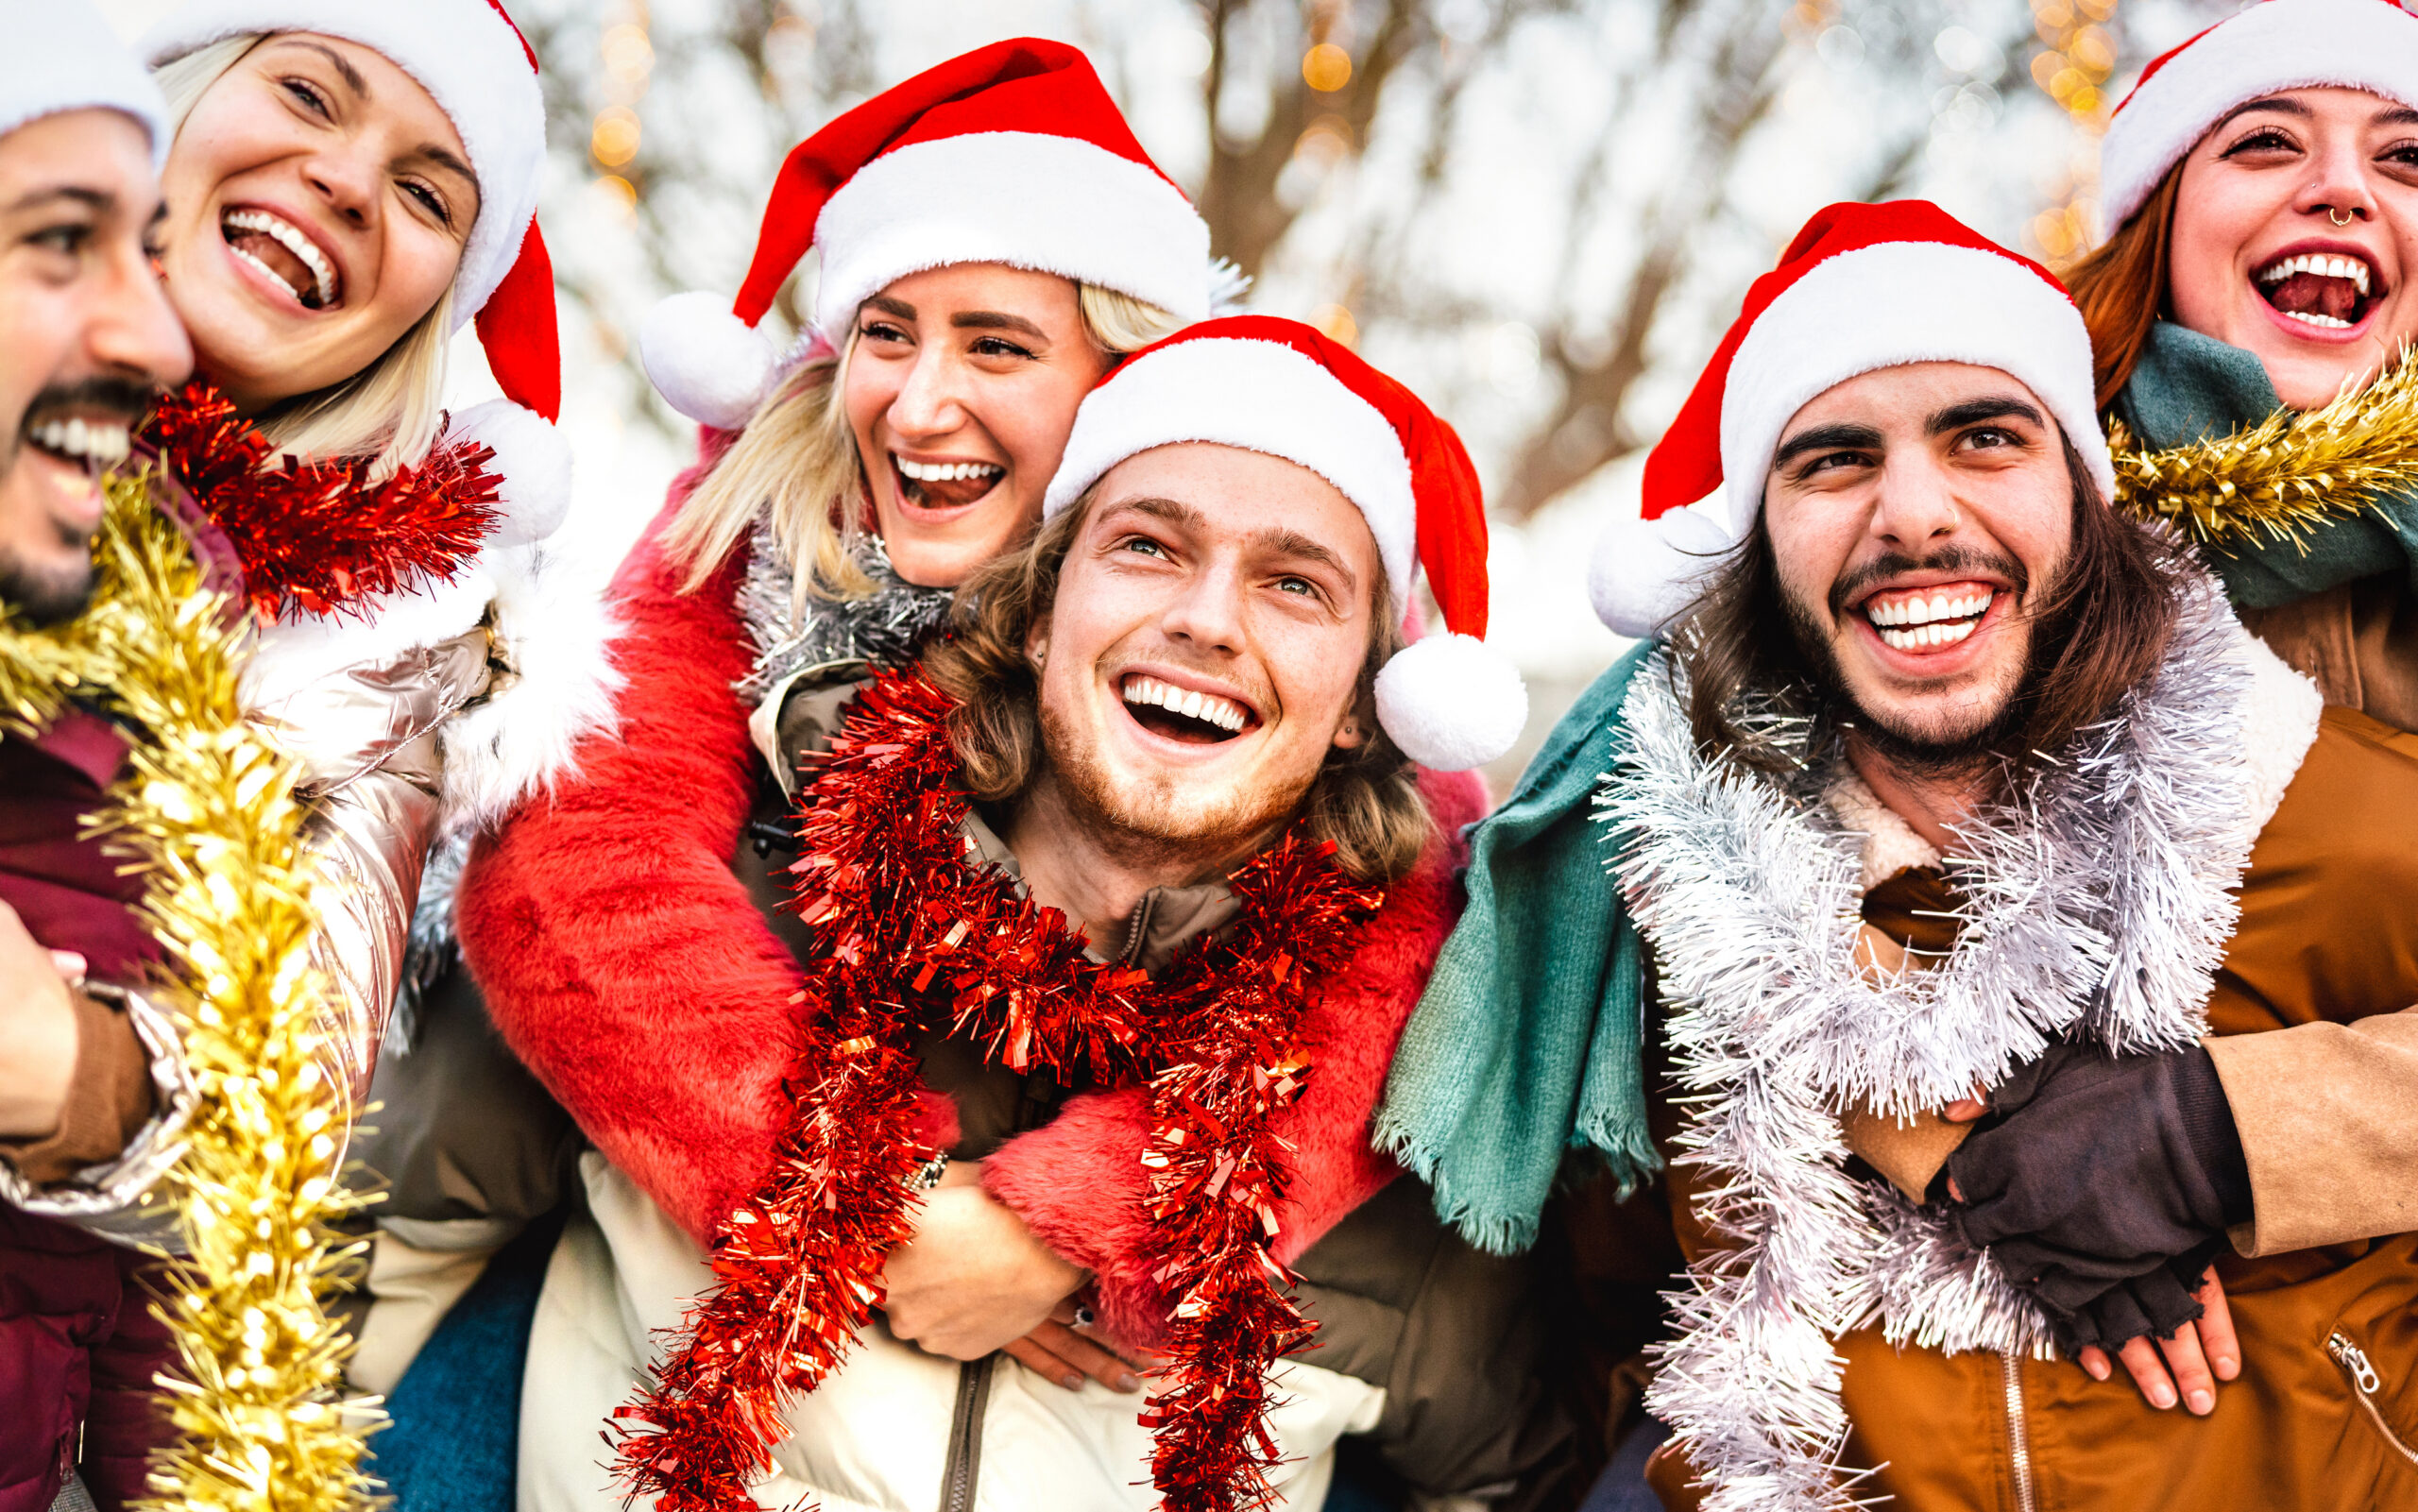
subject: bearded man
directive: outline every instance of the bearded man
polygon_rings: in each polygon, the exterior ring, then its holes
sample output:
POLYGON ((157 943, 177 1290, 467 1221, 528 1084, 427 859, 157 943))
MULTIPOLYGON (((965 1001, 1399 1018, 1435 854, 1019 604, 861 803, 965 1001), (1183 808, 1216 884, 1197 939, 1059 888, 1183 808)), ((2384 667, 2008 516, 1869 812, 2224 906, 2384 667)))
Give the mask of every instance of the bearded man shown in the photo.
POLYGON ((1667 1161, 1667 1185, 1601 1230, 1676 1241, 1690 1264, 1645 1401, 1674 1433, 1647 1477, 1672 1507, 1832 1509, 1878 1494, 1908 1508, 2376 1508, 2418 1500, 2418 1237, 2407 1184, 2418 1147, 2418 741, 2319 696, 2239 628, 2201 564, 2114 514, 2083 323, 2052 278, 1921 203, 1826 209, 1762 280, 1647 469, 1649 521, 1619 531, 1597 560, 1597 606, 1617 628, 1658 633, 1581 700, 1507 807, 1473 837, 1473 901, 1403 1045, 1381 1130, 1484 1238, 1524 1240, 1573 1131, 1635 1181, 1667 1161), (1562 906, 1547 943, 1531 909, 1549 894, 1562 906))
MULTIPOLYGON (((0 1268, 9 1297, 0 1335, 0 1509, 39 1512, 62 1496, 114 1508, 144 1493, 146 1456, 164 1435, 150 1404, 162 1335, 146 1310, 140 1253, 99 1236, 174 1156, 174 1127, 191 1092, 168 1017, 142 990, 157 949, 133 908, 141 882, 81 831, 128 756, 125 739, 102 715, 72 709, 35 737, 0 736, 0 1268)), ((164 108, 147 75, 82 0, 14 12, 0 63, 0 614, 18 627, 60 622, 80 612, 94 575, 89 544, 103 517, 100 472, 128 456, 130 432, 159 389, 186 375, 191 350, 150 265, 149 244, 162 212, 155 164, 165 147, 164 108)), ((232 561, 182 496, 163 484, 158 496, 226 582, 232 561)))
MULTIPOLYGON (((1422 784, 1404 748, 1484 759, 1516 733, 1524 695, 1485 647, 1484 514, 1458 440, 1408 392, 1299 323, 1244 316, 1200 324, 1131 358, 1084 401, 1035 539, 962 589, 957 632, 916 667, 809 681, 755 726, 777 789, 733 866, 789 949, 769 1023, 741 1001, 645 1002, 578 944, 580 920, 632 905, 683 920, 711 906, 598 870, 593 846, 619 816, 563 804, 532 808, 474 857, 462 895, 463 940, 501 1027, 598 1145, 582 1162, 587 1202, 554 1255, 532 1334, 521 1449, 523 1507, 604 1509, 622 1499, 594 1462, 597 1429, 636 1392, 621 1457, 626 1488, 732 1505, 812 1495, 824 1508, 1146 1508, 1175 1495, 1191 1504, 1320 1506, 1345 1434, 1373 1441, 1390 1475, 1462 1505, 1523 1505, 1548 1490, 1572 1441, 1542 1405, 1526 1271, 1452 1238, 1367 1135, 1390 1048, 1453 915, 1461 784, 1422 784), (705 1205, 650 1143, 664 1115, 639 1078, 712 1085, 716 1114, 771 1118, 741 1188, 693 1238, 668 1217, 705 1205), (1421 564, 1453 629, 1405 648, 1398 624, 1421 564)), ((680 569, 642 558, 623 582, 677 603, 680 569)))

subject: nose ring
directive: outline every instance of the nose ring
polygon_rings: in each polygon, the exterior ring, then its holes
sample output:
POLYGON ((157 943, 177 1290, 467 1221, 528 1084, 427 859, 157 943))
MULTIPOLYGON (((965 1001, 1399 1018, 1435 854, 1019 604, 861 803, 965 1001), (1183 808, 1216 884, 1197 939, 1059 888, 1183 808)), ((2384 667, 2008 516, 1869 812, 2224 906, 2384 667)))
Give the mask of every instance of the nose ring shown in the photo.
POLYGON ((2354 212, 2338 210, 2328 206, 2328 219, 2336 228, 2344 228, 2350 225, 2354 217, 2354 212))

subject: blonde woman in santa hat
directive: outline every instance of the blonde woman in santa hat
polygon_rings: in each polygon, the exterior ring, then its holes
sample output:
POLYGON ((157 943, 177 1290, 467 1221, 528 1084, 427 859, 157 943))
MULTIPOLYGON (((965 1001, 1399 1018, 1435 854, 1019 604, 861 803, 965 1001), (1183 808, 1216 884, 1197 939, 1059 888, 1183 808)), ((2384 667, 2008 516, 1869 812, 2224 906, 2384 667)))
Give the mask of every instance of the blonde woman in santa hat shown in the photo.
MULTIPOLYGON (((570 454, 553 430, 561 390, 551 270, 535 217, 545 151, 543 108, 534 57, 507 14, 489 0, 190 0, 163 16, 139 44, 168 101, 173 140, 163 172, 162 280, 196 349, 196 382, 162 403, 145 433, 237 549, 261 632, 245 693, 306 767, 315 844, 328 870, 317 959, 342 1012, 328 1044, 332 1073, 363 1101, 402 977, 424 873, 442 836, 464 838, 561 764, 576 736, 607 714, 606 627, 596 586, 569 574, 549 547, 569 508, 570 454), (443 406, 450 338, 473 320, 503 398, 450 413, 443 406)), ((380 1236, 372 1292, 413 1289, 390 1274, 444 1263, 380 1236)), ((409 1354, 408 1341, 356 1361, 384 1387, 409 1354)), ((448 879, 442 864, 430 878, 426 928, 442 941, 448 879)), ((388 1098, 395 1127, 411 1125, 409 1098, 388 1098)), ((390 1220, 424 1217, 400 1199, 381 1211, 390 1220)))
MULTIPOLYGON (((2219 456, 2212 470, 2238 489, 2233 499, 2208 498, 2203 547, 2248 624, 2338 703, 2409 730, 2418 721, 2418 409, 2407 397, 2374 402, 2374 382, 2395 366, 2418 326, 2418 20, 2389 0, 2261 0, 2152 62, 2112 118, 2103 147, 2102 211, 2114 231, 2069 278, 2094 338, 2099 402, 2139 448, 2173 449, 2320 409, 2348 394, 2338 416, 2368 433, 2353 445, 2389 467, 2388 485, 2372 493, 2340 486, 2342 439, 2328 441, 2332 455, 2296 455, 2294 441, 2219 456), (2316 507, 2287 535, 2267 530, 2261 518, 2276 480, 2316 507)), ((2136 507, 2177 509, 2172 493, 2136 507)))

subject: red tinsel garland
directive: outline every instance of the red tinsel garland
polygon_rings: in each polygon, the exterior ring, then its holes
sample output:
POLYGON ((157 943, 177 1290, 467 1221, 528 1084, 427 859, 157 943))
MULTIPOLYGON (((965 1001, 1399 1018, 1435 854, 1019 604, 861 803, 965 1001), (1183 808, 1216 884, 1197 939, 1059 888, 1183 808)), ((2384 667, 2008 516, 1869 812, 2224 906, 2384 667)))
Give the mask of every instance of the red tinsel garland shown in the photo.
POLYGON ((160 402, 142 433, 229 540, 243 567, 248 598, 260 620, 354 610, 360 600, 451 578, 477 552, 496 521, 499 477, 484 469, 494 454, 485 447, 436 447, 419 466, 400 467, 384 481, 372 480, 366 457, 305 462, 288 455, 266 467, 272 445, 215 387, 198 380, 160 402))
POLYGON ((888 1254, 914 1232, 909 1178, 935 1153, 917 1134, 915 1032, 945 1012, 1010 1069, 1150 1086, 1151 1135, 1145 1154, 1157 1276, 1173 1302, 1166 1374, 1143 1418, 1154 1429, 1153 1482, 1174 1512, 1263 1507, 1277 1450, 1264 1423, 1267 1369, 1314 1331, 1286 1294, 1291 1278, 1271 1255, 1289 1148, 1269 1124, 1306 1080, 1294 1034, 1320 979, 1348 960, 1355 928, 1382 901, 1331 866, 1332 846, 1289 837, 1233 875, 1240 918, 1215 942, 1188 948, 1158 980, 1126 965, 1091 961, 1059 912, 1020 896, 1001 875, 967 862, 962 826, 968 807, 945 724, 954 702, 917 673, 880 673, 856 702, 820 773, 802 797, 795 908, 817 930, 794 1020, 799 1044, 783 1084, 793 1104, 769 1176, 718 1229, 711 1262, 719 1288, 690 1308, 672 1352, 635 1404, 618 1408, 619 1472, 627 1490, 667 1512, 753 1512, 750 1486, 770 1469, 789 1395, 812 1389, 839 1364, 880 1300, 888 1254))

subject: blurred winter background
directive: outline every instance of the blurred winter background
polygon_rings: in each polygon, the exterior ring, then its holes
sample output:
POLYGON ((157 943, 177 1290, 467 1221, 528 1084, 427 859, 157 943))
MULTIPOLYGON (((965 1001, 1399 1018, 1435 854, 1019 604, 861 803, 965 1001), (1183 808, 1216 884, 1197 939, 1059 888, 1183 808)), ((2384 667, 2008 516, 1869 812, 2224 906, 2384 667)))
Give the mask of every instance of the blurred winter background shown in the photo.
MULTIPOLYGON (((1811 211, 1838 198, 1931 197, 1984 232, 2055 263, 2079 251, 2091 229, 2096 127, 2145 61, 2236 8, 2231 0, 507 0, 544 64, 554 166, 540 214, 560 280, 569 428, 578 450, 581 548, 602 580, 657 506, 692 434, 650 391, 632 350, 637 321, 658 297, 684 289, 737 290, 773 171, 790 146, 843 108, 957 52, 1017 34, 1057 37, 1087 49, 1149 149, 1205 212, 1218 250, 1253 277, 1255 307, 1313 321, 1409 382, 1461 430, 1485 474, 1492 516, 1493 634, 1523 664, 1535 704, 1526 742, 1495 773, 1499 792, 1570 700, 1621 648, 1587 607, 1585 563, 1602 520, 1637 510, 1639 467, 1755 278, 1811 211)), ((493 392, 475 345, 463 343, 455 381, 465 402, 493 392)), ((101 0, 130 37, 169 0, 101 0)), ((806 291, 793 285, 774 318, 792 324, 806 291)))

